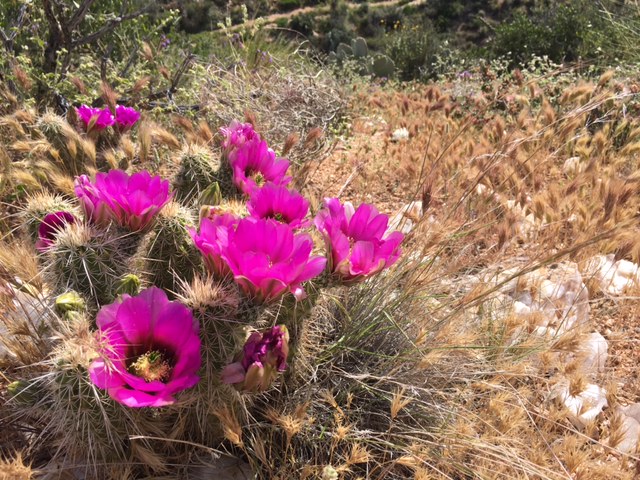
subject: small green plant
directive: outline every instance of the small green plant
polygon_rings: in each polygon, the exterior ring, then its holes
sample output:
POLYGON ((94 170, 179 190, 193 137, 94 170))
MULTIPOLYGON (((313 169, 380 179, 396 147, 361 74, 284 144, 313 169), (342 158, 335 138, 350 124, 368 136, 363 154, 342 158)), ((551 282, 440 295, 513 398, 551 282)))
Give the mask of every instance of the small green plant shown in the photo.
POLYGON ((370 55, 368 46, 366 40, 360 36, 351 41, 351 46, 341 42, 337 48, 335 53, 331 52, 329 56, 329 61, 341 67, 349 64, 359 75, 371 75, 381 78, 388 78, 393 75, 395 68, 393 60, 384 54, 376 53, 370 55))

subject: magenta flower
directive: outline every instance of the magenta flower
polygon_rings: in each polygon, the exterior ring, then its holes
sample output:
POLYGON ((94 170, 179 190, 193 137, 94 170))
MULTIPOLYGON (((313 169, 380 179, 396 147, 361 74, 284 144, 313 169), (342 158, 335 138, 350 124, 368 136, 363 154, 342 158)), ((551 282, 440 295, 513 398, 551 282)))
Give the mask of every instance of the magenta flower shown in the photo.
POLYGON ((115 121, 117 124, 120 131, 123 132, 127 131, 132 128, 135 123, 140 119, 140 113, 133 108, 121 105, 117 105, 116 108, 115 121))
POLYGON ((289 166, 288 160, 276 157, 275 153, 268 147, 267 142, 263 141, 258 138, 255 138, 250 141, 247 141, 229 156, 229 160, 233 173, 233 180, 236 186, 245 194, 249 195, 257 188, 262 187, 266 182, 271 182, 277 185, 287 185, 293 178, 285 176, 289 166))
POLYGON ((114 303, 103 307, 98 313, 96 323, 101 337, 105 342, 100 357, 93 361, 89 368, 90 379, 98 388, 105 389, 113 399, 129 407, 160 407, 174 403, 173 395, 195 385, 199 379, 197 373, 201 365, 199 327, 188 308, 178 302, 169 301, 164 291, 152 286, 136 296, 123 295, 114 303))
POLYGON ((324 202, 326 208, 320 211, 313 222, 323 235, 330 255, 330 270, 341 278, 346 283, 362 280, 390 266, 398 259, 401 252, 400 245, 404 237, 401 232, 387 232, 388 216, 379 213, 374 205, 362 204, 354 211, 353 205, 347 201, 343 206, 337 198, 327 198, 324 202))
POLYGON ((97 108, 93 108, 86 105, 82 105, 76 109, 78 115, 84 124, 87 132, 90 132, 94 130, 102 130, 114 124, 116 119, 108 108, 101 109, 97 108))
POLYGON ((202 253, 207 268, 210 272, 219 277, 224 277, 230 272, 229 268, 223 256, 230 243, 230 239, 233 235, 234 229, 238 222, 238 218, 231 214, 228 213, 219 215, 213 215, 209 218, 203 217, 200 223, 200 233, 196 232, 194 228, 188 230, 196 246, 202 253))
POLYGON ((314 242, 308 234, 295 234, 290 226, 270 220, 246 218, 239 221, 236 229, 222 253, 222 257, 228 265, 237 283, 245 294, 261 302, 268 302, 278 298, 289 290, 298 299, 304 298, 305 294, 301 283, 321 274, 326 264, 326 258, 319 256, 310 257, 314 242))
POLYGON ((260 140, 260 136, 254 129, 250 123, 241 123, 235 120, 233 120, 228 127, 221 127, 220 132, 224 138, 222 144, 223 149, 228 153, 239 148, 247 142, 255 139, 260 140))
POLYGON ((289 335, 287 328, 283 325, 277 325, 261 333, 255 331, 247 340, 243 348, 242 358, 238 361, 228 365, 224 368, 221 375, 223 383, 234 384, 240 391, 262 392, 269 388, 278 372, 283 372, 287 367, 286 361, 289 349, 288 345, 289 335))
POLYGON ((76 217, 68 211, 60 211, 46 215, 40 224, 38 230, 38 239, 35 246, 39 251, 44 252, 53 245, 58 233, 64 229, 68 225, 76 222, 76 217))
POLYGON ((150 224, 154 217, 171 198, 169 190, 169 182, 158 176, 151 176, 147 171, 141 171, 130 176, 122 170, 112 170, 108 173, 96 173, 96 180, 92 183, 85 174, 75 179, 75 192, 88 219, 99 225, 106 225, 112 220, 122 226, 134 231, 142 230, 150 224))
POLYGON ((285 186, 279 186, 271 183, 267 183, 261 188, 253 191, 247 204, 247 209, 253 218, 271 218, 279 222, 288 224, 293 229, 305 228, 310 225, 310 221, 305 219, 308 213, 309 203, 302 195, 295 191, 289 189, 285 186))

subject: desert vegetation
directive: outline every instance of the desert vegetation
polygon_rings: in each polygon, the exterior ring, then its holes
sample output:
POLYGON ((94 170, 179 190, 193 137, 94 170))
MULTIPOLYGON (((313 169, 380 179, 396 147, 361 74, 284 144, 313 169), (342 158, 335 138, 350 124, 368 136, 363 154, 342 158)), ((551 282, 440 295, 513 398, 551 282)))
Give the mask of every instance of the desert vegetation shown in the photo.
POLYGON ((636 376, 640 277, 639 219, 640 81, 633 48, 639 11, 632 2, 493 2, 480 14, 480 2, 392 2, 386 5, 294 2, 237 5, 197 2, 174 4, 44 0, 0 5, 0 34, 5 52, 0 67, 0 479, 239 478, 280 479, 632 479, 637 475, 640 432, 640 384, 636 376))

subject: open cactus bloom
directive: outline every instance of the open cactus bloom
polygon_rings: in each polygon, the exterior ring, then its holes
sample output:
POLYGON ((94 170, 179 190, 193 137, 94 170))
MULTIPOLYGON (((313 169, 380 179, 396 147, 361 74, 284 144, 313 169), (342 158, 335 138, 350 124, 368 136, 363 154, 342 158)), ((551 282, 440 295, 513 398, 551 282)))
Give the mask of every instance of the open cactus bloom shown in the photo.
POLYGON ((199 379, 197 373, 201 365, 199 327, 188 308, 178 302, 169 301, 164 291, 152 286, 136 296, 123 295, 115 303, 105 306, 99 311, 96 321, 100 336, 104 341, 100 357, 94 361, 89 368, 90 379, 99 388, 106 390, 113 399, 129 407, 159 407, 175 403, 173 395, 195 385, 199 379))
POLYGON ((195 244, 202 254, 207 268, 211 273, 220 278, 225 277, 230 271, 228 266, 223 257, 224 253, 228 247, 232 235, 239 219, 233 215, 228 213, 217 215, 212 215, 201 219, 199 233, 194 229, 189 229, 189 233, 195 244))
POLYGON ((227 156, 242 146, 247 142, 252 141, 255 139, 260 140, 260 136, 254 129, 250 123, 241 123, 235 120, 230 123, 228 127, 224 127, 220 129, 220 132, 223 136, 222 146, 227 156))
POLYGON ((122 105, 117 105, 115 115, 115 121, 118 126, 118 129, 122 132, 128 131, 130 129, 137 123, 140 118, 140 113, 133 108, 122 105))
POLYGON ((269 148, 267 142, 257 137, 244 143, 228 157, 233 174, 233 181, 237 188, 246 195, 250 195, 255 190, 261 187, 269 181, 277 185, 286 185, 293 179, 285 174, 289 167, 289 160, 278 158, 273 150, 269 148))
POLYGON ((302 283, 319 275, 325 268, 326 258, 319 256, 310 256, 313 246, 312 238, 307 234, 296 234, 288 224, 282 224, 270 219, 258 219, 246 218, 240 220, 229 242, 222 255, 233 275, 236 282, 247 296, 259 302, 268 302, 276 300, 289 291, 298 299, 304 298, 305 294, 302 283))
POLYGON ((107 173, 97 173, 95 182, 91 182, 85 174, 75 178, 75 192, 88 219, 95 224, 106 226, 112 221, 132 231, 141 231, 150 225, 154 217, 172 197, 169 191, 169 182, 158 176, 152 176, 146 171, 137 172, 130 176, 122 170, 112 170, 107 173))
POLYGON ((360 281, 387 268, 397 261, 401 253, 400 245, 404 237, 401 232, 388 232, 388 216, 379 213, 374 205, 362 204, 356 210, 350 202, 343 204, 336 198, 327 198, 324 202, 325 208, 318 212, 314 222, 319 231, 323 234, 329 252, 330 270, 346 283, 360 281))
POLYGON ((71 213, 66 211, 60 211, 46 215, 40 224, 38 230, 38 239, 36 242, 36 248, 41 252, 43 252, 50 248, 54 243, 58 233, 64 229, 68 224, 74 224, 77 220, 75 216, 71 213))
POLYGON ((255 332, 250 335, 243 348, 242 357, 239 361, 227 365, 222 372, 222 382, 235 385, 239 390, 249 392, 261 392, 266 390, 270 387, 278 373, 286 370, 287 364, 289 334, 287 328, 283 325, 277 325, 263 332, 255 332))
POLYGON ((78 115, 84 124, 87 132, 104 130, 106 128, 114 124, 116 120, 111 111, 107 108, 102 109, 90 107, 86 105, 82 105, 76 109, 78 115))
POLYGON ((268 183, 261 188, 253 191, 247 204, 247 209, 253 218, 262 218, 266 219, 270 218, 282 223, 288 224, 293 229, 305 228, 309 226, 311 222, 305 218, 307 216, 309 208, 309 202, 300 194, 294 190, 290 190, 285 186, 268 183))

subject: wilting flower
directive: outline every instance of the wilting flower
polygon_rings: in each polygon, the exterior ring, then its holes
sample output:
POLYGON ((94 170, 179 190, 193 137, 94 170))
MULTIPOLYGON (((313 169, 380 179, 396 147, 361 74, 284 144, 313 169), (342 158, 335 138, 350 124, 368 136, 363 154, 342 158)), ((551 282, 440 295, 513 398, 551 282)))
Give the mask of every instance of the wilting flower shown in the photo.
POLYGON ((222 278, 229 273, 229 268, 223 256, 230 242, 230 237, 234 234, 234 229, 238 222, 238 218, 231 214, 227 213, 202 218, 200 224, 200 233, 196 232, 194 228, 188 230, 196 246, 201 252, 204 258, 205 264, 210 272, 222 278))
POLYGON ((140 113, 133 108, 121 105, 117 105, 116 108, 115 121, 117 124, 120 131, 123 132, 128 130, 132 128, 135 123, 140 119, 140 113))
POLYGON ((252 333, 244 345, 241 360, 228 365, 222 370, 222 382, 229 384, 234 384, 240 390, 258 392, 265 391, 272 383, 278 372, 283 372, 287 366, 286 362, 289 349, 288 345, 289 335, 287 328, 283 325, 277 325, 261 333, 257 332, 252 333))
POLYGON ((241 123, 235 120, 233 120, 228 127, 221 127, 220 132, 224 138, 222 144, 223 149, 228 153, 239 148, 247 142, 256 139, 260 140, 260 136, 254 129, 250 123, 241 123))
POLYGON ((85 174, 75 179, 75 192, 80 201, 87 218, 93 222, 102 225, 106 225, 112 220, 122 226, 134 231, 142 230, 150 224, 153 218, 171 198, 169 191, 169 182, 158 176, 151 176, 149 172, 143 171, 135 173, 130 176, 122 170, 112 170, 108 173, 97 173, 95 182, 91 182, 85 174))
POLYGON ((318 213, 314 222, 319 231, 323 234, 329 253, 331 271, 339 276, 344 282, 352 282, 362 280, 390 266, 398 259, 401 252, 400 245, 404 237, 401 232, 387 232, 388 217, 378 212, 374 205, 362 204, 355 211, 352 203, 346 202, 343 206, 337 198, 327 198, 324 202, 325 208, 318 213))
POLYGON ((99 388, 105 389, 113 399, 129 407, 161 407, 175 402, 173 395, 195 385, 199 379, 197 373, 201 365, 199 327, 188 308, 176 301, 169 301, 165 293, 157 287, 150 287, 136 296, 123 295, 114 303, 103 307, 98 313, 96 322, 101 338, 105 341, 100 358, 94 360, 89 369, 90 380, 99 388))
POLYGON ((44 252, 53 245, 58 233, 64 229, 68 224, 72 224, 76 222, 76 217, 68 211, 60 211, 46 215, 40 224, 38 230, 38 239, 36 242, 36 247, 39 251, 44 252))
POLYGON ((277 185, 286 185, 291 181, 291 177, 285 176, 289 166, 288 160, 276 157, 274 151, 270 149, 265 141, 256 138, 246 142, 235 151, 229 158, 230 165, 233 172, 233 180, 236 186, 244 193, 249 195, 257 188, 262 187, 266 182, 271 182, 277 185))
POLYGON ((301 283, 321 274, 326 264, 326 258, 319 256, 310 257, 314 242, 308 234, 295 234, 290 226, 270 220, 246 218, 240 220, 227 245, 222 252, 222 257, 228 265, 237 283, 247 296, 263 302, 275 300, 288 291, 292 292, 297 299, 304 298, 305 293, 301 283))
POLYGON ((84 124, 87 132, 94 130, 102 130, 114 124, 116 119, 108 108, 101 109, 99 108, 93 108, 86 105, 82 105, 76 109, 78 115, 84 124))
POLYGON ((289 189, 285 186, 279 186, 271 183, 268 183, 261 188, 253 191, 247 204, 247 208, 250 214, 255 218, 271 218, 279 222, 287 224, 294 229, 304 228, 310 225, 310 221, 305 219, 308 213, 309 203, 302 195, 295 191, 289 189))

